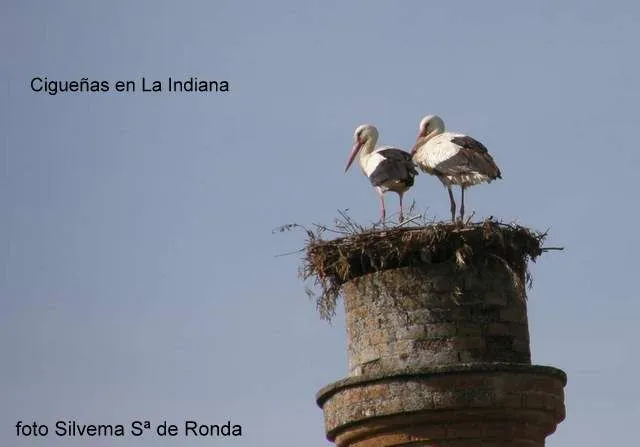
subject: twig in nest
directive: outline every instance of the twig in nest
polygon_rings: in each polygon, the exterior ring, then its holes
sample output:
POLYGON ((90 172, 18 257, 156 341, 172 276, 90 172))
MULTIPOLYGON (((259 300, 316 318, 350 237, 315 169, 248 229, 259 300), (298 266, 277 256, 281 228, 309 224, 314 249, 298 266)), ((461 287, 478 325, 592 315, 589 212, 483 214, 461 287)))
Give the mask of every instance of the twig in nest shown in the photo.
POLYGON ((305 248, 304 248, 293 251, 274 255, 274 257, 280 257, 292 255, 298 253, 305 251, 305 248))
POLYGON ((423 217, 422 215, 418 215, 404 221, 396 226, 398 228, 402 227, 403 226, 408 223, 412 222, 418 219, 423 217))
POLYGON ((292 223, 290 224, 286 224, 276 228, 272 230, 272 234, 279 232, 292 231, 296 229, 300 229, 305 231, 310 239, 316 239, 316 234, 315 234, 304 226, 296 223, 292 223))
POLYGON ((469 225, 469 224, 471 220, 474 216, 475 215, 475 211, 473 211, 467 218, 466 222, 463 224, 466 225, 464 226, 469 225))

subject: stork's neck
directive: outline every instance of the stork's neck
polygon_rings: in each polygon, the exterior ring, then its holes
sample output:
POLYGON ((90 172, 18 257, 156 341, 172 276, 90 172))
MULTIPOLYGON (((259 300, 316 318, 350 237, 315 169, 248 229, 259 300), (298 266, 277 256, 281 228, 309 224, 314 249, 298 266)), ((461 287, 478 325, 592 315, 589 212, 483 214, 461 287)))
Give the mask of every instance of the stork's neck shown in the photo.
POLYGON ((444 133, 444 127, 440 126, 435 126, 424 138, 425 142, 436 136, 441 134, 444 133))
POLYGON ((375 146, 377 142, 377 138, 368 138, 364 143, 360 151, 359 156, 359 163, 363 171, 365 171, 366 162, 375 149, 375 146))
POLYGON ((425 135, 418 138, 412 152, 424 145, 431 139, 436 136, 443 133, 445 131, 441 128, 435 128, 425 135))

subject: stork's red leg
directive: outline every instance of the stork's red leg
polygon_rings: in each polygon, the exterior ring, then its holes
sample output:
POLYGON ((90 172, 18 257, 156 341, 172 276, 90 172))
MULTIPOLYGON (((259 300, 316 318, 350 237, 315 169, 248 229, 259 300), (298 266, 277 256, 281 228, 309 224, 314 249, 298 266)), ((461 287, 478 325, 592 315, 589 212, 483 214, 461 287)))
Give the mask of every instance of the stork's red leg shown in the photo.
POLYGON ((381 222, 384 222, 386 217, 386 214, 384 200, 384 195, 382 191, 379 190, 381 189, 376 188, 377 191, 380 199, 381 218, 381 222))
POLYGON ((447 185, 448 192, 450 200, 450 203, 451 219, 453 223, 455 221, 456 207, 456 206, 451 186, 447 185))
POLYGON ((464 220, 464 198, 465 186, 461 186, 461 198, 460 215, 460 219, 462 223, 464 220))

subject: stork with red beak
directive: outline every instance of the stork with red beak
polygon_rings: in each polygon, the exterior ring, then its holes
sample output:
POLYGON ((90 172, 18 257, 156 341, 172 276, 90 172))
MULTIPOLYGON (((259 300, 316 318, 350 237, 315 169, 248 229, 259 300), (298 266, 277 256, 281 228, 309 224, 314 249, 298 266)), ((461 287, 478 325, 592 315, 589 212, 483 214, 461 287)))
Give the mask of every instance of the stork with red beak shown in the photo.
POLYGON ((410 154, 400 149, 388 146, 384 146, 376 149, 375 146, 379 135, 376 127, 369 124, 363 124, 356 128, 354 135, 354 144, 345 169, 345 173, 349 168, 359 153, 359 163, 363 173, 367 176, 379 195, 381 215, 381 221, 384 221, 386 216, 384 200, 384 193, 391 191, 398 193, 400 206, 399 221, 403 222, 403 214, 402 205, 404 193, 414 184, 414 178, 418 173, 414 165, 410 154))
POLYGON ((494 180, 502 178, 500 170, 484 145, 471 137, 457 133, 445 132, 445 126, 443 120, 437 115, 428 115, 423 118, 419 127, 419 133, 415 144, 411 152, 412 158, 423 171, 438 177, 448 190, 451 207, 452 221, 455 221, 456 206, 451 187, 458 184, 461 188, 460 220, 462 221, 464 216, 464 196, 465 188, 482 183, 489 183, 494 180))

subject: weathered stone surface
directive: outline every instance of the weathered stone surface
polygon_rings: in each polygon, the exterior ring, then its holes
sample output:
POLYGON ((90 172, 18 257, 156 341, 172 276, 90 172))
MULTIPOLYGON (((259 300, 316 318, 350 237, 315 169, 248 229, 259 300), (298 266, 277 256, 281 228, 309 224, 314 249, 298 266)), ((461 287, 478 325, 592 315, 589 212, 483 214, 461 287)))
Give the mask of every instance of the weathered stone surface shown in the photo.
POLYGON ((565 418, 563 386, 567 383, 565 373, 554 368, 516 364, 462 365, 376 375, 369 377, 351 377, 324 388, 317 395, 319 405, 324 409, 327 437, 339 446, 354 446, 367 447, 393 445, 398 442, 429 446, 456 445, 536 445, 543 446, 545 437, 554 432, 557 424, 565 418))
POLYGON ((523 363, 530 363, 529 339, 525 303, 513 282, 513 275, 505 269, 504 264, 489 262, 461 270, 451 263, 417 267, 409 267, 372 273, 355 279, 344 286, 345 309, 347 317, 349 372, 351 376, 414 367, 423 367, 464 362, 503 361, 523 363))

